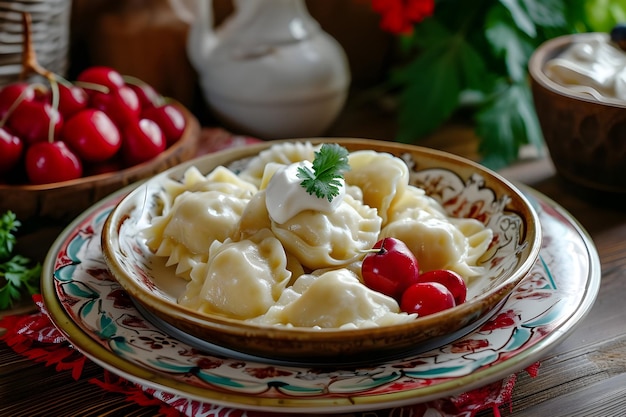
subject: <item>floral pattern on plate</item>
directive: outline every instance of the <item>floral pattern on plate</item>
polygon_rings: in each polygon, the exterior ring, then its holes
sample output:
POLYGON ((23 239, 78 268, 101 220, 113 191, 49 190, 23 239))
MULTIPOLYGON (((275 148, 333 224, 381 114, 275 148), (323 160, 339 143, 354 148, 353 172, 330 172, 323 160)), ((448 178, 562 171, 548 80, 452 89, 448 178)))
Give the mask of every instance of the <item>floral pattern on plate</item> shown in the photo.
POLYGON ((497 380, 534 362, 572 329, 591 307, 598 290, 600 278, 598 258, 590 238, 570 216, 539 194, 530 192, 540 217, 544 233, 543 246, 538 260, 528 275, 491 319, 468 335, 436 349, 394 360, 358 367, 291 366, 205 354, 159 330, 141 315, 128 296, 111 277, 102 258, 99 236, 106 217, 120 197, 110 198, 85 214, 58 239, 53 264, 53 294, 43 294, 49 305, 54 297, 61 308, 52 309, 52 318, 79 350, 111 370, 133 381, 194 399, 228 406, 269 411, 291 408, 301 411, 334 412, 373 409, 420 402, 455 394, 497 380), (62 323, 61 312, 67 315, 71 325, 62 323), (79 333, 72 330, 72 325, 80 327, 79 333))

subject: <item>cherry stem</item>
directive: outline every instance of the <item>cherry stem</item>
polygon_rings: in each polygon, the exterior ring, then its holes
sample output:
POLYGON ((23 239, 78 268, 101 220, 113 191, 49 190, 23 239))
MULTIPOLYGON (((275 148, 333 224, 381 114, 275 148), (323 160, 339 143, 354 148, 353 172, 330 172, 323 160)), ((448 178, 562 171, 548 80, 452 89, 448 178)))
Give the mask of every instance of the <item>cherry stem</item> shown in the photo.
MULTIPOLYGON (((54 109, 58 109, 60 96, 58 82, 54 77, 49 79, 50 83, 50 87, 52 91, 52 100, 51 105, 54 109)), ((56 120, 52 120, 52 116, 48 128, 48 140, 50 143, 54 142, 54 132, 56 123, 56 120)))
POLYGON ((30 13, 22 12, 22 19, 24 31, 24 49, 22 59, 22 71, 20 75, 21 80, 25 80, 31 73, 35 73, 44 77, 49 80, 50 80, 56 77, 54 73, 44 68, 38 63, 35 50, 32 39, 32 19, 30 13))
POLYGON ((383 254, 387 252, 387 249, 384 247, 386 239, 383 239, 381 243, 381 247, 379 248, 374 248, 363 250, 362 250, 359 252, 366 253, 376 253, 383 254))
POLYGON ((96 91, 101 93, 108 94, 110 90, 109 89, 108 87, 103 85, 89 82, 81 81, 75 81, 74 84, 76 86, 82 87, 82 88, 96 91))
MULTIPOLYGON (((20 76, 20 80, 26 80, 32 72, 43 77, 49 81, 52 92, 52 106, 54 110, 58 110, 59 98, 58 76, 54 73, 42 67, 39 63, 37 59, 32 37, 32 18, 30 13, 22 12, 23 32, 24 37, 23 42, 22 69, 20 76)), ((54 142, 54 134, 55 120, 51 119, 48 128, 48 142, 54 142)))

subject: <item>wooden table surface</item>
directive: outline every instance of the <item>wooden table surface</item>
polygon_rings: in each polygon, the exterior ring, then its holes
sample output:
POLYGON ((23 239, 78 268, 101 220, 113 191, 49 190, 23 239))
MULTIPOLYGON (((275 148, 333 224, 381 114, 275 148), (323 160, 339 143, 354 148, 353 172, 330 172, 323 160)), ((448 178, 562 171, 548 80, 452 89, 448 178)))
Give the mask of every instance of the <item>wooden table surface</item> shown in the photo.
MULTIPOLYGON (((599 295, 591 311, 569 336, 542 359, 538 376, 531 378, 521 372, 513 394, 512 413, 505 406, 501 410, 503 416, 626 416, 626 283, 626 205, 624 197, 599 195, 581 190, 564 182, 555 172, 547 157, 522 162, 501 171, 505 177, 528 185, 552 199, 575 217, 588 232, 594 241, 601 261, 602 279, 599 295)), ((141 406, 127 401, 123 395, 107 392, 87 381, 92 378, 102 378, 102 368, 88 362, 80 379, 76 382, 68 372, 57 372, 52 368, 29 360, 14 352, 4 343, 0 341, 0 416, 119 416, 158 416, 158 408, 141 406)), ((425 144, 471 157, 476 145, 471 139, 466 141, 467 129, 450 127, 444 134, 425 144)), ((367 130, 354 120, 342 119, 330 136, 355 136, 389 139, 387 130, 367 130)), ((479 416, 489 416, 492 412, 483 412, 479 416)))

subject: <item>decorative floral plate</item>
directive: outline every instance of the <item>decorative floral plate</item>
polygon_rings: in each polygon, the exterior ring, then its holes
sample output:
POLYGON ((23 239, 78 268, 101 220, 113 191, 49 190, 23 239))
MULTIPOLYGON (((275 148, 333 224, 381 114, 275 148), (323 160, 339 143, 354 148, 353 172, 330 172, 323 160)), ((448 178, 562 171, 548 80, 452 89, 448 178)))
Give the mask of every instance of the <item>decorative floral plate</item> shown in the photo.
POLYGON ((544 235, 540 257, 531 271, 493 317, 475 331, 442 347, 385 362, 378 362, 373 358, 370 366, 296 366, 251 359, 245 360, 204 353, 158 329, 141 315, 128 296, 111 277, 103 260, 100 242, 102 226, 108 214, 123 194, 117 193, 93 207, 81 216, 58 237, 45 262, 42 289, 46 306, 54 323, 77 349, 108 370, 142 385, 203 402, 243 409, 289 413, 334 413, 373 410, 423 402, 466 391, 503 378, 537 361, 566 336, 587 313, 595 300, 600 284, 600 265, 598 256, 590 237, 572 217, 556 204, 537 192, 527 191, 541 219, 544 235))

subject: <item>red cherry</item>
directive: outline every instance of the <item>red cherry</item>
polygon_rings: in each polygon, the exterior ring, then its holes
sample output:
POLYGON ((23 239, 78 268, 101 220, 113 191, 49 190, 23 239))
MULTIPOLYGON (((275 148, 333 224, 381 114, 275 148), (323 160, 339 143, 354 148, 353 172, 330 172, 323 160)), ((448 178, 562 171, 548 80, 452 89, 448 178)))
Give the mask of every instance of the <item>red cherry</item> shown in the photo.
POLYGON ((467 291, 467 287, 464 279, 456 272, 449 270, 434 270, 422 273, 419 277, 418 282, 436 282, 445 286, 452 294, 455 300, 456 305, 462 304, 466 301, 467 291))
POLYGON ((123 86, 106 94, 97 92, 92 95, 91 102, 91 107, 104 111, 115 123, 119 128, 129 123, 135 123, 139 118, 141 109, 138 97, 130 87, 123 86))
POLYGON ((24 82, 18 82, 4 86, 0 91, 0 119, 4 118, 4 117, 12 106, 19 100, 24 101, 35 101, 35 92, 32 86, 24 82))
POLYGON ((103 66, 95 66, 84 69, 77 77, 77 81, 88 83, 92 83, 98 85, 103 86, 108 88, 110 92, 115 90, 125 85, 125 82, 121 74, 117 71, 111 68, 103 66))
POLYGON ((417 282, 419 274, 418 261, 405 243, 398 239, 389 237, 381 240, 374 245, 374 249, 379 249, 378 251, 368 253, 363 260, 362 265, 362 275, 364 284, 368 287, 398 300, 407 287, 417 282))
POLYGON ((104 112, 94 109, 86 109, 79 112, 66 121, 61 133, 61 136, 71 149, 85 162, 101 162, 107 160, 117 153, 121 146, 121 138, 119 130, 113 122, 104 112))
POLYGON ((139 99, 141 108, 143 109, 147 109, 155 106, 159 106, 163 104, 163 98, 153 87, 146 83, 132 84, 129 83, 128 85, 137 95, 139 99))
POLYGON ((66 119, 77 113, 77 112, 86 108, 89 100, 88 95, 84 89, 75 85, 67 86, 62 84, 58 84, 59 90, 59 101, 58 108, 64 119, 66 119))
POLYGON ((79 159, 67 146, 63 141, 56 141, 54 142, 39 142, 35 143, 29 147, 26 153, 25 161, 26 171, 30 182, 34 184, 42 184, 58 182, 70 180, 81 177, 82 173, 82 165, 79 159))
POLYGON ((408 313, 416 313, 421 317, 436 313, 451 308, 455 306, 454 298, 451 292, 442 284, 434 282, 421 282, 409 286, 404 292, 401 298, 400 305, 401 310, 408 313))
POLYGON ((6 129, 0 126, 0 174, 6 173, 12 170, 19 162, 21 158, 24 146, 22 140, 18 137, 14 135, 6 129))
POLYGON ((167 145, 168 147, 179 140, 185 130, 186 122, 183 113, 176 107, 170 104, 164 104, 164 105, 153 107, 146 109, 142 112, 142 117, 152 120, 160 127, 166 139, 167 145))
POLYGON ((20 103, 9 117, 8 124, 12 131, 29 145, 38 142, 47 141, 49 138, 49 132, 50 124, 53 123, 53 138, 56 138, 60 132, 63 124, 63 120, 61 114, 49 104, 45 102, 35 101, 25 101, 20 103))
POLYGON ((142 119, 137 122, 130 123, 123 128, 122 133, 123 138, 122 145, 122 153, 125 163, 129 166, 135 165, 153 158, 158 155, 166 149, 166 140, 161 130, 156 123, 148 119, 142 119))

